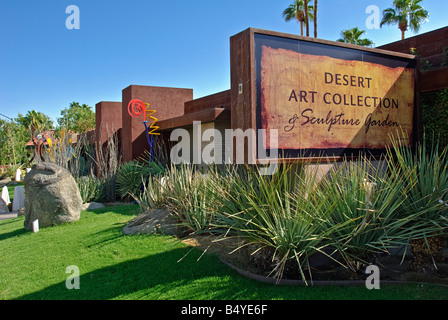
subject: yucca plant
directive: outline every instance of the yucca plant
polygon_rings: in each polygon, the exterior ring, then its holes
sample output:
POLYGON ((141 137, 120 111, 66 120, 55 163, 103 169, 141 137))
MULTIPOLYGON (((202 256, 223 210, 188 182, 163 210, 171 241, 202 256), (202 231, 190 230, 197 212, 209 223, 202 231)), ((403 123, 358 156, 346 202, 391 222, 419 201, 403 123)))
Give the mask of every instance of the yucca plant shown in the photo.
POLYGON ((178 220, 180 225, 188 229, 191 233, 207 231, 210 227, 210 223, 214 220, 215 212, 217 208, 217 204, 214 193, 212 192, 213 188, 208 187, 207 185, 214 182, 210 176, 202 174, 194 169, 192 165, 184 164, 177 166, 173 164, 166 170, 161 185, 163 189, 163 204, 173 213, 174 217, 178 220))
POLYGON ((165 207, 166 203, 165 198, 165 193, 164 189, 165 183, 165 178, 162 176, 150 176, 146 179, 142 179, 142 184, 143 188, 142 192, 138 192, 137 194, 129 193, 132 198, 139 204, 140 210, 142 213, 147 212, 152 209, 157 209, 165 207))
POLYGON ((408 177, 406 181, 408 192, 406 200, 403 205, 407 214, 411 215, 421 213, 417 222, 422 225, 419 233, 413 236, 410 242, 411 248, 415 258, 415 266, 423 271, 437 269, 436 263, 443 261, 445 257, 443 251, 447 245, 448 226, 447 222, 448 212, 448 157, 446 147, 439 153, 439 147, 437 142, 432 143, 429 149, 425 138, 413 148, 403 145, 400 140, 392 137, 392 146, 388 151, 390 160, 389 167, 392 177, 404 172, 408 177))
POLYGON ((101 183, 100 179, 99 179, 93 175, 88 175, 90 176, 85 176, 79 177, 75 179, 78 186, 83 203, 87 203, 92 201, 96 201, 99 199, 100 195, 101 187, 101 183))
POLYGON ((179 226, 183 227, 191 233, 198 233, 208 230, 211 221, 214 215, 214 209, 217 203, 211 197, 210 188, 206 185, 211 182, 210 178, 195 171, 192 166, 184 164, 177 166, 173 164, 164 171, 165 175, 151 175, 142 180, 143 192, 130 193, 137 202, 143 212, 158 208, 167 208, 172 214, 177 221, 179 226))
POLYGON ((220 199, 220 208, 218 209, 217 226, 224 234, 238 237, 246 241, 237 250, 247 245, 255 245, 256 249, 252 254, 265 250, 272 255, 269 258, 272 265, 270 275, 274 275, 277 279, 281 279, 288 264, 293 264, 300 275, 301 279, 308 283, 308 279, 312 278, 311 270, 309 266, 309 259, 313 254, 320 253, 325 254, 325 239, 333 232, 333 228, 322 228, 328 217, 328 213, 322 203, 309 201, 309 197, 314 191, 317 179, 317 175, 308 171, 293 172, 291 165, 282 165, 274 176, 263 176, 257 167, 244 167, 239 170, 232 170, 226 179, 221 191, 217 193, 220 199))
POLYGON ((375 168, 368 159, 361 159, 354 162, 346 162, 340 167, 335 166, 322 181, 317 191, 317 197, 312 201, 324 201, 330 212, 329 218, 326 222, 325 228, 334 228, 329 243, 343 258, 346 265, 353 271, 359 271, 367 265, 375 262, 375 258, 381 253, 389 253, 390 249, 407 245, 409 239, 417 234, 418 228, 421 224, 418 219, 423 213, 406 214, 403 205, 407 198, 406 177, 400 173, 391 178, 383 168, 375 168))
POLYGON ((142 181, 147 178, 150 174, 150 168, 136 161, 129 161, 129 162, 122 164, 118 170, 116 178, 116 183, 118 196, 122 198, 126 198, 129 194, 138 195, 143 189, 142 181))
POLYGON ((392 148, 388 149, 389 154, 389 158, 395 160, 389 162, 389 168, 393 175, 397 175, 400 171, 407 173, 408 177, 407 183, 409 188, 409 201, 405 202, 406 210, 413 212, 419 211, 429 207, 434 207, 425 216, 429 220, 434 219, 434 222, 447 214, 448 210, 447 206, 440 205, 448 202, 448 162, 447 147, 439 153, 439 147, 437 142, 431 144, 431 147, 427 148, 426 139, 414 148, 403 146, 398 139, 392 139, 392 148))

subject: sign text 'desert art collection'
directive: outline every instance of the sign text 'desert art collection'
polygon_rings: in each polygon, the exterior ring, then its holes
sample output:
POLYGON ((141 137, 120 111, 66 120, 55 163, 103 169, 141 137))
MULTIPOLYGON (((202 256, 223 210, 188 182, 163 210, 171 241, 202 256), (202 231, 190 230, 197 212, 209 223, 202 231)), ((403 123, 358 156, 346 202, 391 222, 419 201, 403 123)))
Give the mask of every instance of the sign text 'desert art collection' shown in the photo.
POLYGON ((361 150, 371 155, 380 154, 390 145, 390 139, 393 134, 405 144, 410 144, 414 136, 416 106, 415 105, 416 62, 413 56, 385 51, 346 45, 328 41, 309 39, 253 29, 249 29, 233 38, 234 52, 233 57, 246 59, 250 68, 233 68, 232 81, 239 81, 239 92, 234 94, 235 108, 232 108, 232 116, 245 119, 238 121, 247 129, 253 127, 266 130, 266 134, 257 138, 262 140, 263 151, 276 150, 281 157, 291 159, 306 159, 323 157, 340 157, 346 155, 357 155, 361 150), (244 97, 242 86, 253 91, 244 97), (270 132, 275 131, 278 141, 270 139, 270 132), (250 107, 252 116, 241 109, 250 107), (250 50, 248 54, 241 53, 244 47, 250 50), (248 38, 248 45, 244 45, 244 38, 248 38), (271 141, 275 141, 276 145, 271 145, 271 141))

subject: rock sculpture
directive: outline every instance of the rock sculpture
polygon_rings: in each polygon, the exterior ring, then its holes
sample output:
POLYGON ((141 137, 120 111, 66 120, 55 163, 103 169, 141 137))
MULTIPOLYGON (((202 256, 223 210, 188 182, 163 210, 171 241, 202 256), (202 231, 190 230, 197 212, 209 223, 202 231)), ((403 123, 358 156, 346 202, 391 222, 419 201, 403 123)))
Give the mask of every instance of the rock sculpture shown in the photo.
POLYGON ((82 207, 82 200, 76 182, 70 173, 65 169, 52 163, 41 163, 33 166, 31 171, 25 177, 24 181, 26 194, 25 201, 25 220, 24 225, 27 230, 33 230, 32 222, 39 219, 39 227, 43 228, 58 225, 63 223, 72 222, 79 220, 82 207))

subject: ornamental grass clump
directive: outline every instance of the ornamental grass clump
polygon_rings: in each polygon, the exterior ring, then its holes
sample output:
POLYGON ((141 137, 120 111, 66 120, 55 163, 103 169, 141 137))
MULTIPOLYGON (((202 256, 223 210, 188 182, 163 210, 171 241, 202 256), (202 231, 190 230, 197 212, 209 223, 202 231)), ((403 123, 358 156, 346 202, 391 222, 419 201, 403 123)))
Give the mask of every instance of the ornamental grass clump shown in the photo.
POLYGON ((396 139, 392 139, 392 148, 388 148, 389 161, 388 166, 392 177, 405 173, 407 177, 406 183, 408 190, 407 198, 404 204, 406 211, 411 212, 425 211, 423 218, 429 223, 439 227, 431 230, 434 234, 428 233, 427 236, 444 234, 448 236, 448 230, 445 222, 448 215, 448 161, 447 148, 444 148, 440 153, 438 143, 434 142, 431 147, 427 147, 426 138, 414 148, 403 146, 401 142, 396 139))
POLYGON ((262 258, 266 263, 269 275, 281 279, 293 269, 298 276, 307 283, 313 279, 313 268, 309 260, 315 255, 322 255, 354 272, 363 272, 365 267, 376 262, 381 255, 390 255, 393 249, 404 249, 403 260, 409 243, 414 250, 413 241, 422 239, 428 248, 433 237, 443 236, 446 240, 448 221, 448 173, 446 152, 437 153, 437 146, 430 152, 423 146, 418 147, 415 156, 411 150, 394 143, 383 162, 373 162, 362 156, 355 160, 325 163, 331 168, 322 176, 318 165, 281 164, 274 175, 263 175, 258 167, 249 165, 229 166, 223 170, 210 167, 205 175, 190 165, 172 165, 165 170, 164 175, 151 177, 143 184, 145 189, 137 199, 142 209, 167 207, 178 221, 191 235, 205 232, 219 235, 217 241, 234 237, 238 239, 240 244, 234 251, 248 249, 254 260, 262 258))

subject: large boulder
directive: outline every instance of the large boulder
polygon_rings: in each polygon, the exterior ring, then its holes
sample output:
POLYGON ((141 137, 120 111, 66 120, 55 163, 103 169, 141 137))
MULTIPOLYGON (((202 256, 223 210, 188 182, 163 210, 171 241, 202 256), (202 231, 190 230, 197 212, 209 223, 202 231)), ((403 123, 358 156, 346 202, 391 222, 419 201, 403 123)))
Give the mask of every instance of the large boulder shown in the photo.
POLYGON ((25 177, 24 182, 26 195, 25 198, 25 220, 24 225, 27 230, 32 230, 32 225, 34 220, 38 219, 40 228, 48 227, 79 220, 82 209, 82 200, 76 183, 72 175, 65 169, 52 163, 41 163, 33 166, 31 171, 25 177))
POLYGON ((181 228, 177 224, 168 210, 164 209, 152 209, 147 212, 143 213, 131 220, 129 222, 122 230, 125 235, 150 234, 154 234, 159 233, 167 235, 178 235, 182 233, 181 228))
POLYGON ((96 202, 92 202, 88 203, 84 203, 82 207, 82 210, 94 210, 102 208, 106 207, 105 206, 104 204, 96 202))

